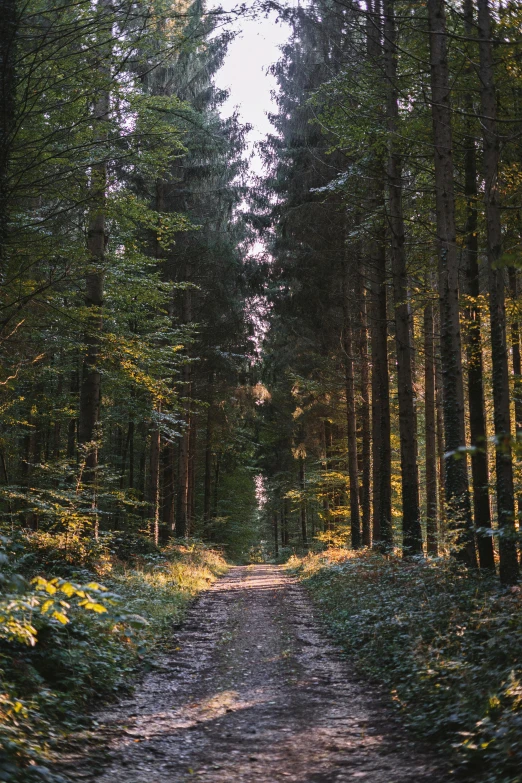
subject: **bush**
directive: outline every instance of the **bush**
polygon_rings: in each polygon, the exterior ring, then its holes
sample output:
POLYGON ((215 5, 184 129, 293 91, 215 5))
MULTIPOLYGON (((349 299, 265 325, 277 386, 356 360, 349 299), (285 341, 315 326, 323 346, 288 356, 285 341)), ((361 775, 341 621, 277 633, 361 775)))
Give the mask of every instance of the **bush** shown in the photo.
POLYGON ((439 560, 407 562, 366 552, 357 555, 341 550, 331 550, 293 563, 323 611, 334 634, 345 646, 360 669, 388 686, 395 704, 402 712, 406 724, 421 736, 447 750, 451 747, 456 765, 467 774, 479 769, 483 783, 521 783, 522 774, 522 593, 519 588, 501 589, 494 577, 466 570, 455 562, 439 560))
MULTIPOLYGON (((190 599, 226 570, 226 563, 219 554, 198 544, 171 546, 163 550, 144 546, 142 541, 125 544, 136 564, 130 569, 117 558, 109 559, 107 541, 97 547, 101 558, 84 560, 82 574, 88 576, 87 564, 106 575, 105 586, 92 582, 82 585, 57 577, 32 577, 38 564, 48 563, 52 547, 50 537, 31 534, 26 540, 10 541, 3 539, 3 591, 0 605, 0 783, 29 783, 36 780, 59 781, 49 770, 45 761, 52 759, 58 741, 87 724, 86 711, 94 703, 114 697, 135 681, 138 670, 149 662, 155 646, 166 640, 173 623, 179 622, 190 599)), ((57 556, 52 563, 66 566, 68 562, 62 551, 61 560, 57 556)))

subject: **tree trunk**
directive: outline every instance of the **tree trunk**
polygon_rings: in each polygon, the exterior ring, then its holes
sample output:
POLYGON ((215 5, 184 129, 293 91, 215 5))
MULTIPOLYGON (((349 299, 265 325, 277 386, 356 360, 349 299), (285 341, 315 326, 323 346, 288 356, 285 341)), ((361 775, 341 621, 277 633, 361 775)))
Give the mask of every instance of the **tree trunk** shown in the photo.
POLYGON ((212 417, 213 413, 212 406, 210 402, 207 413, 207 417, 205 441, 205 465, 204 488, 203 517, 205 522, 209 521, 211 517, 211 501, 212 479, 212 417))
POLYGON ((9 215, 9 170, 12 136, 15 125, 16 93, 15 63, 16 53, 16 39, 18 28, 18 17, 16 0, 0 0, 0 282, 2 282, 5 273, 6 249, 8 235, 9 215))
MULTIPOLYGON (((371 277, 372 305, 371 315, 372 379, 372 428, 373 464, 373 545, 389 550, 393 545, 391 518, 391 461, 389 387, 389 377, 387 343, 386 265, 384 212, 385 166, 381 153, 373 153, 369 166, 370 183, 370 207, 373 223, 369 252, 369 270, 371 277)), ((380 0, 367 0, 367 50, 369 62, 376 67, 376 73, 380 75, 382 63, 382 25, 380 0)))
MULTIPOLYGON (((68 423, 67 434, 67 447, 66 454, 68 459, 72 460, 75 456, 77 454, 76 443, 78 424, 78 420, 76 417, 70 419, 68 423)), ((79 394, 80 384, 79 374, 77 370, 72 370, 70 378, 70 394, 74 401, 73 407, 75 407, 78 394, 79 394)))
MULTIPOLYGON (((479 531, 477 535, 479 562, 481 568, 495 569, 494 554, 492 537, 480 531, 491 528, 491 514, 489 492, 489 474, 487 450, 487 435, 483 378, 483 362, 481 329, 480 288, 478 256, 478 231, 476 146, 470 119, 468 122, 468 133, 464 140, 465 191, 467 206, 467 215, 465 233, 465 269, 467 285, 468 302, 464 312, 466 335, 467 372, 468 390, 470 439, 473 449, 471 459, 474 517, 475 528, 479 531)), ((465 0, 463 7, 466 35, 471 37, 473 33, 473 9, 472 0, 465 0)), ((465 99, 466 110, 471 117, 473 110, 472 95, 467 95, 465 99)))
POLYGON ((401 472, 403 528, 403 557, 422 553, 422 534, 420 521, 419 486, 417 459, 417 429, 412 361, 413 352, 410 310, 408 300, 404 226, 402 203, 402 163, 397 144, 398 123, 397 56, 394 0, 384 0, 385 21, 384 32, 384 45, 387 86, 387 111, 389 142, 388 172, 389 206, 388 222, 391 235, 391 250, 395 319, 401 472))
POLYGON ((445 481, 446 506, 452 525, 458 536, 456 555, 470 566, 477 565, 472 525, 466 456, 462 449, 465 445, 465 421, 459 309, 458 262, 455 219, 455 203, 453 173, 453 148, 451 122, 449 69, 447 55, 446 25, 444 0, 428 0, 431 82, 432 118, 434 145, 437 235, 439 251, 438 275, 439 282, 441 342, 441 357, 443 381, 443 406, 446 460, 445 481))
POLYGON ((425 362, 425 438, 426 498, 426 516, 427 554, 434 556, 438 556, 438 513, 437 490, 437 449, 436 436, 435 363, 433 306, 431 302, 424 308, 424 340, 425 362))
MULTIPOLYGON (((445 475, 444 442, 443 403, 443 394, 442 373, 440 363, 440 343, 435 339, 435 396, 436 418, 437 447, 438 471, 438 495, 439 517, 439 542, 444 538, 445 532, 445 491, 444 487, 445 475)), ((437 323, 438 309, 433 311, 434 319, 434 323, 437 323)), ((437 327, 434 332, 437 334, 437 327)))
MULTIPOLYGON (((152 423, 150 438, 150 468, 149 499, 150 513, 152 522, 151 527, 151 536, 158 547, 159 541, 160 499, 160 464, 161 442, 161 435, 158 420, 152 423)), ((158 415, 161 410, 158 406, 158 415)))
POLYGON ((305 481, 305 463, 303 457, 299 457, 299 483, 301 492, 300 511, 301 530, 303 547, 308 548, 307 524, 305 490, 306 488, 305 481))
MULTIPOLYGON (((107 179, 107 162, 103 160, 92 165, 90 191, 91 202, 87 235, 87 247, 90 257, 89 266, 86 276, 85 301, 89 311, 84 338, 87 352, 84 358, 80 394, 78 441, 83 450, 84 468, 83 479, 86 484, 95 484, 98 454, 101 390, 101 376, 99 368, 100 341, 102 329, 102 319, 104 268, 106 245, 106 223, 105 210, 107 179)), ((97 70, 97 77, 100 81, 93 111, 93 134, 98 150, 103 151, 108 138, 108 119, 110 104, 108 84, 110 75, 106 61, 100 60, 97 70)), ((109 0, 102 0, 100 7, 101 14, 110 13, 109 0)))
POLYGON ((502 584, 514 584, 518 578, 518 564, 516 548, 514 518, 514 491, 511 438, 509 375, 506 336, 504 270, 500 262, 502 253, 501 220, 498 185, 499 163, 499 145, 496 116, 497 107, 493 60, 492 31, 488 0, 477 0, 479 43, 479 72, 481 84, 481 99, 483 140, 484 190, 487 236, 487 254, 489 286, 489 310, 490 314, 494 423, 496 446, 496 481, 498 522, 501 533, 499 538, 500 576, 502 584))
POLYGON ((373 456, 373 533, 372 537, 374 546, 390 549, 393 545, 393 539, 391 523, 391 443, 387 338, 386 263, 383 237, 379 237, 374 243, 374 252, 372 258, 372 337, 371 341, 372 353, 372 434, 373 456))
MULTIPOLYGON (((512 360, 514 383, 514 399, 515 431, 516 439, 519 449, 522 444, 522 369, 520 345, 520 326, 518 314, 512 320, 511 331, 512 360)), ((517 270, 510 266, 509 271, 510 291, 513 303, 517 306, 518 300, 518 289, 517 270)), ((517 506, 519 525, 519 531, 522 518, 522 495, 518 494, 517 506)), ((518 464, 520 464, 520 458, 518 448, 516 452, 518 464)))
POLYGON ((195 412, 191 411, 190 418, 189 458, 189 469, 188 490, 187 507, 188 511, 187 526, 187 536, 193 535, 195 516, 195 504, 196 498, 195 487, 196 483, 197 431, 197 420, 195 412))
POLYGON ((359 321, 357 333, 358 337, 358 348, 360 368, 360 382, 359 386, 360 404, 359 414, 360 428, 360 450, 359 457, 361 481, 360 496, 360 503, 362 515, 362 546, 371 546, 371 438, 370 415, 369 384, 368 332, 367 325, 367 307, 365 283, 363 269, 360 269, 356 279, 358 288, 357 294, 359 309, 359 321))
POLYGON ((359 504, 359 489, 355 395, 351 307, 353 306, 353 291, 350 286, 349 280, 354 271, 352 266, 345 257, 344 266, 343 295, 343 339, 345 378, 347 430, 348 467, 349 481, 351 543, 353 550, 361 547, 361 530, 359 504))
POLYGON ((274 544, 274 548, 275 558, 277 559, 279 555, 279 543, 278 520, 278 516, 277 511, 273 511, 273 522, 274 544))

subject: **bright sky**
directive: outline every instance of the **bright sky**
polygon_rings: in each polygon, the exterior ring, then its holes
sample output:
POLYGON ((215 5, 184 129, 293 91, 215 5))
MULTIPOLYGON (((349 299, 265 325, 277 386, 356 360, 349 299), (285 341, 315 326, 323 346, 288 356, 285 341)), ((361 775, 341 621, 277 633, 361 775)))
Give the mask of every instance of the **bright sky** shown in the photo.
MULTIPOLYGON (((221 108, 221 115, 229 116, 237 106, 242 121, 251 124, 253 128, 249 135, 249 141, 252 146, 272 130, 266 113, 274 110, 275 106, 270 94, 276 87, 275 79, 266 72, 269 66, 279 59, 279 46, 287 40, 290 34, 290 27, 286 24, 276 23, 276 15, 272 14, 267 18, 260 16, 255 19, 240 18, 235 25, 238 34, 229 47, 227 57, 222 68, 215 76, 217 87, 230 89, 230 97, 221 108)), ((237 0, 223 0, 217 3, 226 10, 234 8, 238 4, 237 0)), ((260 159, 255 155, 251 164, 252 172, 259 173, 262 167, 260 159)))

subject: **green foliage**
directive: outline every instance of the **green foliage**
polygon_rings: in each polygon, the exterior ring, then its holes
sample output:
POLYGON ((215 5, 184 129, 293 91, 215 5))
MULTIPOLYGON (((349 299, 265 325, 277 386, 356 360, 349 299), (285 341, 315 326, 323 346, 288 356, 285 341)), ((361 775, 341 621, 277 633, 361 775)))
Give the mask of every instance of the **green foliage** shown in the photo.
POLYGON ((349 555, 343 550, 331 550, 294 563, 325 616, 330 627, 360 670, 386 684, 406 724, 423 738, 438 745, 446 754, 451 749, 455 766, 473 776, 480 770, 480 780, 489 783, 520 783, 522 764, 522 593, 518 587, 502 591, 494 578, 470 572, 453 562, 443 560, 408 562, 367 553, 349 555))
MULTIPOLYGON (((179 622, 189 600, 227 569, 226 563, 218 553, 195 543, 158 550, 146 539, 134 536, 127 541, 122 534, 98 547, 98 561, 91 554, 75 566, 81 575, 88 577, 87 563, 103 574, 105 585, 98 584, 96 571, 86 585, 58 578, 30 577, 40 562, 49 563, 50 536, 31 537, 28 547, 21 538, 15 545, 4 540, 4 548, 10 547, 12 564, 9 568, 5 557, 4 591, 0 607, 0 674, 2 685, 0 695, 0 781, 23 783, 27 781, 58 780, 48 766, 64 738, 89 724, 86 709, 101 700, 111 698, 126 689, 142 667, 150 662, 155 647, 164 641, 173 624, 179 622), (14 570, 21 567, 27 569, 23 577, 14 570)), ((65 564, 69 555, 55 546, 55 552, 61 552, 65 564)), ((52 565, 58 566, 56 554, 52 565)))

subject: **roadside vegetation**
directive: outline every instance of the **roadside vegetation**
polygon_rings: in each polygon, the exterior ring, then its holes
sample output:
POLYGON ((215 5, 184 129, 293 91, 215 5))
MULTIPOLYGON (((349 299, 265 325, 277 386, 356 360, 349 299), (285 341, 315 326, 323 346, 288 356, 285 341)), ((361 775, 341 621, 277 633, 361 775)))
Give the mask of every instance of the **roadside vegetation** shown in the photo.
POLYGON ((519 783, 522 778, 522 592, 519 587, 500 588, 498 580, 479 571, 471 572, 455 562, 447 559, 405 561, 368 552, 350 552, 344 549, 330 549, 322 552, 288 560, 312 595, 334 636, 340 641, 359 672, 368 675, 386 686, 406 725, 416 734, 453 759, 457 771, 485 783, 519 783))
POLYGON ((172 639, 172 627, 180 621, 189 602, 228 568, 221 554, 196 542, 172 545, 160 549, 141 536, 107 535, 100 542, 35 533, 2 539, 2 565, 4 589, 0 603, 0 777, 1 783, 60 780, 48 767, 59 742, 90 726, 89 708, 125 692, 136 679, 153 662, 154 654, 172 639))

